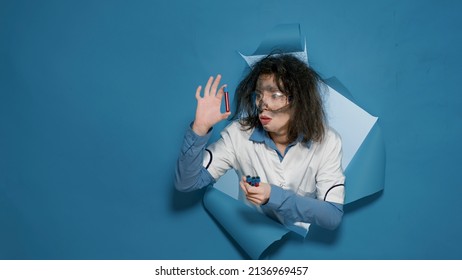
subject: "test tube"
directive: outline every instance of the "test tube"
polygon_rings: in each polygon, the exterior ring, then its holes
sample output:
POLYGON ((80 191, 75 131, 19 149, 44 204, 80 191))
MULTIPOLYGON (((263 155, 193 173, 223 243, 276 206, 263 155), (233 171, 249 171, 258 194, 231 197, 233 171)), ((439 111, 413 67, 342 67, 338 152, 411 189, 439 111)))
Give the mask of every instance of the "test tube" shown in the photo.
POLYGON ((226 112, 229 112, 230 110, 229 98, 229 94, 226 87, 224 89, 225 104, 226 112))

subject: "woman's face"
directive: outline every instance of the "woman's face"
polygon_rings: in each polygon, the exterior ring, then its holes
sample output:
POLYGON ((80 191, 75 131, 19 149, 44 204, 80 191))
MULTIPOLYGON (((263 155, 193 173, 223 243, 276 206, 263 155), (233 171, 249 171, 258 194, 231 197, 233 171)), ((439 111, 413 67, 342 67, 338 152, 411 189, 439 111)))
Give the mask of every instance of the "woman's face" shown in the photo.
POLYGON ((273 75, 261 75, 257 82, 255 91, 256 97, 255 103, 259 109, 259 119, 263 127, 273 139, 273 136, 280 136, 287 135, 290 118, 290 110, 288 96, 280 90, 273 75))

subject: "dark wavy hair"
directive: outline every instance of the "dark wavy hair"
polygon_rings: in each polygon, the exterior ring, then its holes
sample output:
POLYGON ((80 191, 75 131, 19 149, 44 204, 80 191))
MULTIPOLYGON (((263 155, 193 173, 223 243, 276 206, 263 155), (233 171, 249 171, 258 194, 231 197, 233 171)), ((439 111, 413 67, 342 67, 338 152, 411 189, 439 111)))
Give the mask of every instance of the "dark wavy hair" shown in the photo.
POLYGON ((280 90, 290 97, 290 117, 288 133, 288 138, 289 142, 295 141, 299 136, 303 136, 303 141, 321 141, 325 133, 325 114, 320 93, 320 87, 323 83, 321 77, 311 68, 304 62, 289 54, 271 54, 254 64, 251 70, 238 86, 236 90, 236 109, 232 119, 238 119, 241 124, 247 130, 261 126, 258 116, 258 112, 254 100, 254 92, 258 78, 262 75, 274 75, 275 80, 280 90))

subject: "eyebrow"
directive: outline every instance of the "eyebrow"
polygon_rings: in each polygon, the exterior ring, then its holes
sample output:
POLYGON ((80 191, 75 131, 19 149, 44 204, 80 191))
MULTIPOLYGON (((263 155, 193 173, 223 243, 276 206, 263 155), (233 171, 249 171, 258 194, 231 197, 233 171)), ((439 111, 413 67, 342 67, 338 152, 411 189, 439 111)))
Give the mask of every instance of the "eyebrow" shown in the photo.
POLYGON ((271 86, 267 86, 265 87, 256 87, 255 90, 258 91, 266 90, 271 91, 281 91, 282 94, 283 91, 277 87, 271 86))

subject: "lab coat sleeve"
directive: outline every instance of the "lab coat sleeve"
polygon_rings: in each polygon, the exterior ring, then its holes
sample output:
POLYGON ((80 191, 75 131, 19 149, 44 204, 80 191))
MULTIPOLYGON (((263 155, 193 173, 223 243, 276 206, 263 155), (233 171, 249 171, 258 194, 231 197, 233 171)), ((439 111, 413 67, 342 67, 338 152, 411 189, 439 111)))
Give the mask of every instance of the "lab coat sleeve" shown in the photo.
POLYGON ((271 185, 271 195, 269 201, 264 205, 262 205, 262 210, 266 212, 269 211, 273 212, 278 219, 286 226, 291 226, 298 222, 313 223, 321 227, 332 230, 338 227, 343 217, 343 206, 342 204, 325 201, 310 197, 306 197, 298 195, 290 190, 286 190, 274 185, 271 185))
POLYGON ((316 195, 318 199, 335 203, 342 204, 344 203, 345 193, 345 189, 344 185, 345 179, 342 166, 342 145, 340 135, 333 130, 329 130, 326 135, 322 157, 322 162, 320 165, 316 175, 316 187, 317 191, 316 195))
POLYGON ((176 189, 180 191, 186 192, 199 189, 216 182, 203 165, 204 155, 206 145, 211 135, 210 131, 206 136, 198 136, 190 127, 186 132, 181 150, 177 162, 174 181, 176 189))
POLYGON ((241 145, 242 137, 239 137, 241 133, 240 128, 237 122, 232 122, 231 124, 224 128, 220 135, 221 136, 218 140, 207 147, 207 153, 204 154, 204 166, 207 166, 207 170, 214 179, 216 181, 230 169, 236 169, 237 165, 237 159, 236 154, 239 149, 241 145))

